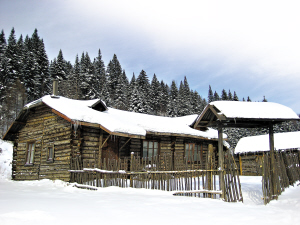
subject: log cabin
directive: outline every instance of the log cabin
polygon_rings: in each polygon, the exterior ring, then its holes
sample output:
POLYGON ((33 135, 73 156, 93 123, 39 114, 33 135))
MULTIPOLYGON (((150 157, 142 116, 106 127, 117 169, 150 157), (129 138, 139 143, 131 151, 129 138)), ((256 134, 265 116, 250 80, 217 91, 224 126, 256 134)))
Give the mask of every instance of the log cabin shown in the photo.
MULTIPOLYGON (((269 142, 269 135, 259 135, 257 136, 252 136, 241 138, 238 143, 235 149, 235 159, 240 171, 240 175, 262 176, 263 159, 263 154, 270 151, 269 142)), ((286 151, 295 152, 299 155, 300 145, 300 130, 295 132, 291 132, 279 133, 274 134, 274 146, 275 150, 280 151, 286 151)))
POLYGON ((133 154, 138 157, 151 157, 159 155, 174 155, 181 156, 182 162, 186 158, 193 160, 204 160, 207 155, 209 144, 214 150, 214 156, 215 168, 217 168, 218 131, 208 128, 196 129, 192 127, 198 116, 194 115, 174 118, 164 117, 124 111, 108 107, 100 99, 92 100, 76 100, 54 95, 48 95, 26 105, 19 114, 2 139, 14 142, 13 153, 12 178, 18 180, 59 179, 65 181, 70 181, 70 171, 72 167, 72 160, 80 157, 81 163, 93 168, 97 167, 101 159, 122 159, 133 154))

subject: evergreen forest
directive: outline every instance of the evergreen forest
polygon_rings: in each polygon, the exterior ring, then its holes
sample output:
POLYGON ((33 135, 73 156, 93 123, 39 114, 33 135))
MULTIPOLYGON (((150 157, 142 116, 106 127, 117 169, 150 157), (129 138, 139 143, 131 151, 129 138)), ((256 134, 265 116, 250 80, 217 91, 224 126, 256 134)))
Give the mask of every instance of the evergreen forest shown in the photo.
MULTIPOLYGON (((36 28, 31 36, 26 35, 24 39, 23 34, 17 39, 15 33, 15 29, 13 27, 7 39, 3 30, 0 32, 0 115, 1 119, 0 126, 0 135, 3 135, 26 103, 33 101, 47 94, 52 94, 52 86, 53 80, 58 80, 58 94, 62 96, 74 99, 85 100, 99 98, 103 100, 107 106, 123 110, 162 116, 174 117, 195 114, 200 114, 207 104, 212 101, 223 100, 240 101, 235 91, 231 92, 223 89, 220 95, 209 86, 208 95, 207 100, 199 95, 197 91, 190 89, 186 76, 182 81, 178 82, 174 80, 169 84, 158 80, 155 73, 150 79, 145 70, 142 70, 136 74, 128 75, 122 67, 115 53, 112 58, 106 66, 102 58, 101 50, 99 48, 97 54, 97 58, 91 59, 88 52, 84 52, 80 55, 77 54, 73 63, 64 59, 62 50, 59 51, 57 57, 49 61, 46 51, 43 39, 38 35, 38 31, 36 28)), ((231 129, 224 132, 228 134, 230 146, 234 147, 239 138, 243 136, 247 136, 266 132, 265 130, 231 129)), ((296 130, 300 130, 299 123, 289 123, 276 127, 275 131, 279 132, 296 130)), ((251 101, 249 96, 246 101, 251 101)), ((262 101, 267 101, 264 96, 262 101)))

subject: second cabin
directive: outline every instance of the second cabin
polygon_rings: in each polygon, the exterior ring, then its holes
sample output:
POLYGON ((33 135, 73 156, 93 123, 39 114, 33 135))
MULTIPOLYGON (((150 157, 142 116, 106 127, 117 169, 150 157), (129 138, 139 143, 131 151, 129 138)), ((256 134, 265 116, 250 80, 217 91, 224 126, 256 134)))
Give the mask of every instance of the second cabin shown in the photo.
POLYGON ((191 127, 197 119, 197 115, 172 118, 129 112, 107 107, 101 100, 75 100, 57 96, 48 95, 26 105, 8 130, 3 139, 14 142, 12 175, 14 180, 53 179, 70 180, 70 170, 76 168, 75 163, 79 163, 85 167, 94 168, 99 168, 104 159, 123 159, 132 155, 150 160, 154 157, 170 156, 169 169, 174 169, 174 164, 194 163, 205 170, 209 147, 213 152, 213 167, 217 169, 218 156, 217 152, 218 142, 218 132, 212 128, 195 129, 191 127))

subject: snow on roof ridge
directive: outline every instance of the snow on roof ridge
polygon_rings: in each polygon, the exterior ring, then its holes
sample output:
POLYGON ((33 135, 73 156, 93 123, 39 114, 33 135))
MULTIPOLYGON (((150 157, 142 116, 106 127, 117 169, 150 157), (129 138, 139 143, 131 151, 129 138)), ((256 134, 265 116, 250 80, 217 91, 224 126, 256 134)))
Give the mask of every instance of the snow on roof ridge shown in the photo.
POLYGON ((281 104, 273 102, 254 102, 234 101, 215 101, 208 104, 213 105, 224 114, 228 118, 252 118, 267 119, 265 118, 278 119, 280 118, 285 119, 299 119, 299 116, 290 108, 281 104))

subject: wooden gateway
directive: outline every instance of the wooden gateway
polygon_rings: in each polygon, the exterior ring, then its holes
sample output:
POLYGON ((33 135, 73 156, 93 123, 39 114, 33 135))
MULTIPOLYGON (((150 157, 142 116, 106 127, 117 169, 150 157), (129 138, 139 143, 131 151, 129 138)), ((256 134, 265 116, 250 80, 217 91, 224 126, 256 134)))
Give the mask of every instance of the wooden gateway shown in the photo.
POLYGON ((75 100, 53 95, 48 95, 26 105, 6 133, 2 139, 14 142, 12 173, 12 178, 16 180, 59 179, 70 182, 70 171, 73 167, 74 158, 80 159, 80 163, 90 168, 97 168, 104 159, 123 159, 133 154, 138 157, 151 157, 159 155, 176 155, 181 157, 182 161, 186 159, 205 161, 209 144, 214 150, 214 164, 217 169, 217 161, 218 131, 209 128, 197 129, 191 127, 195 122, 197 115, 172 118, 135 113, 109 108, 100 100, 75 100))

